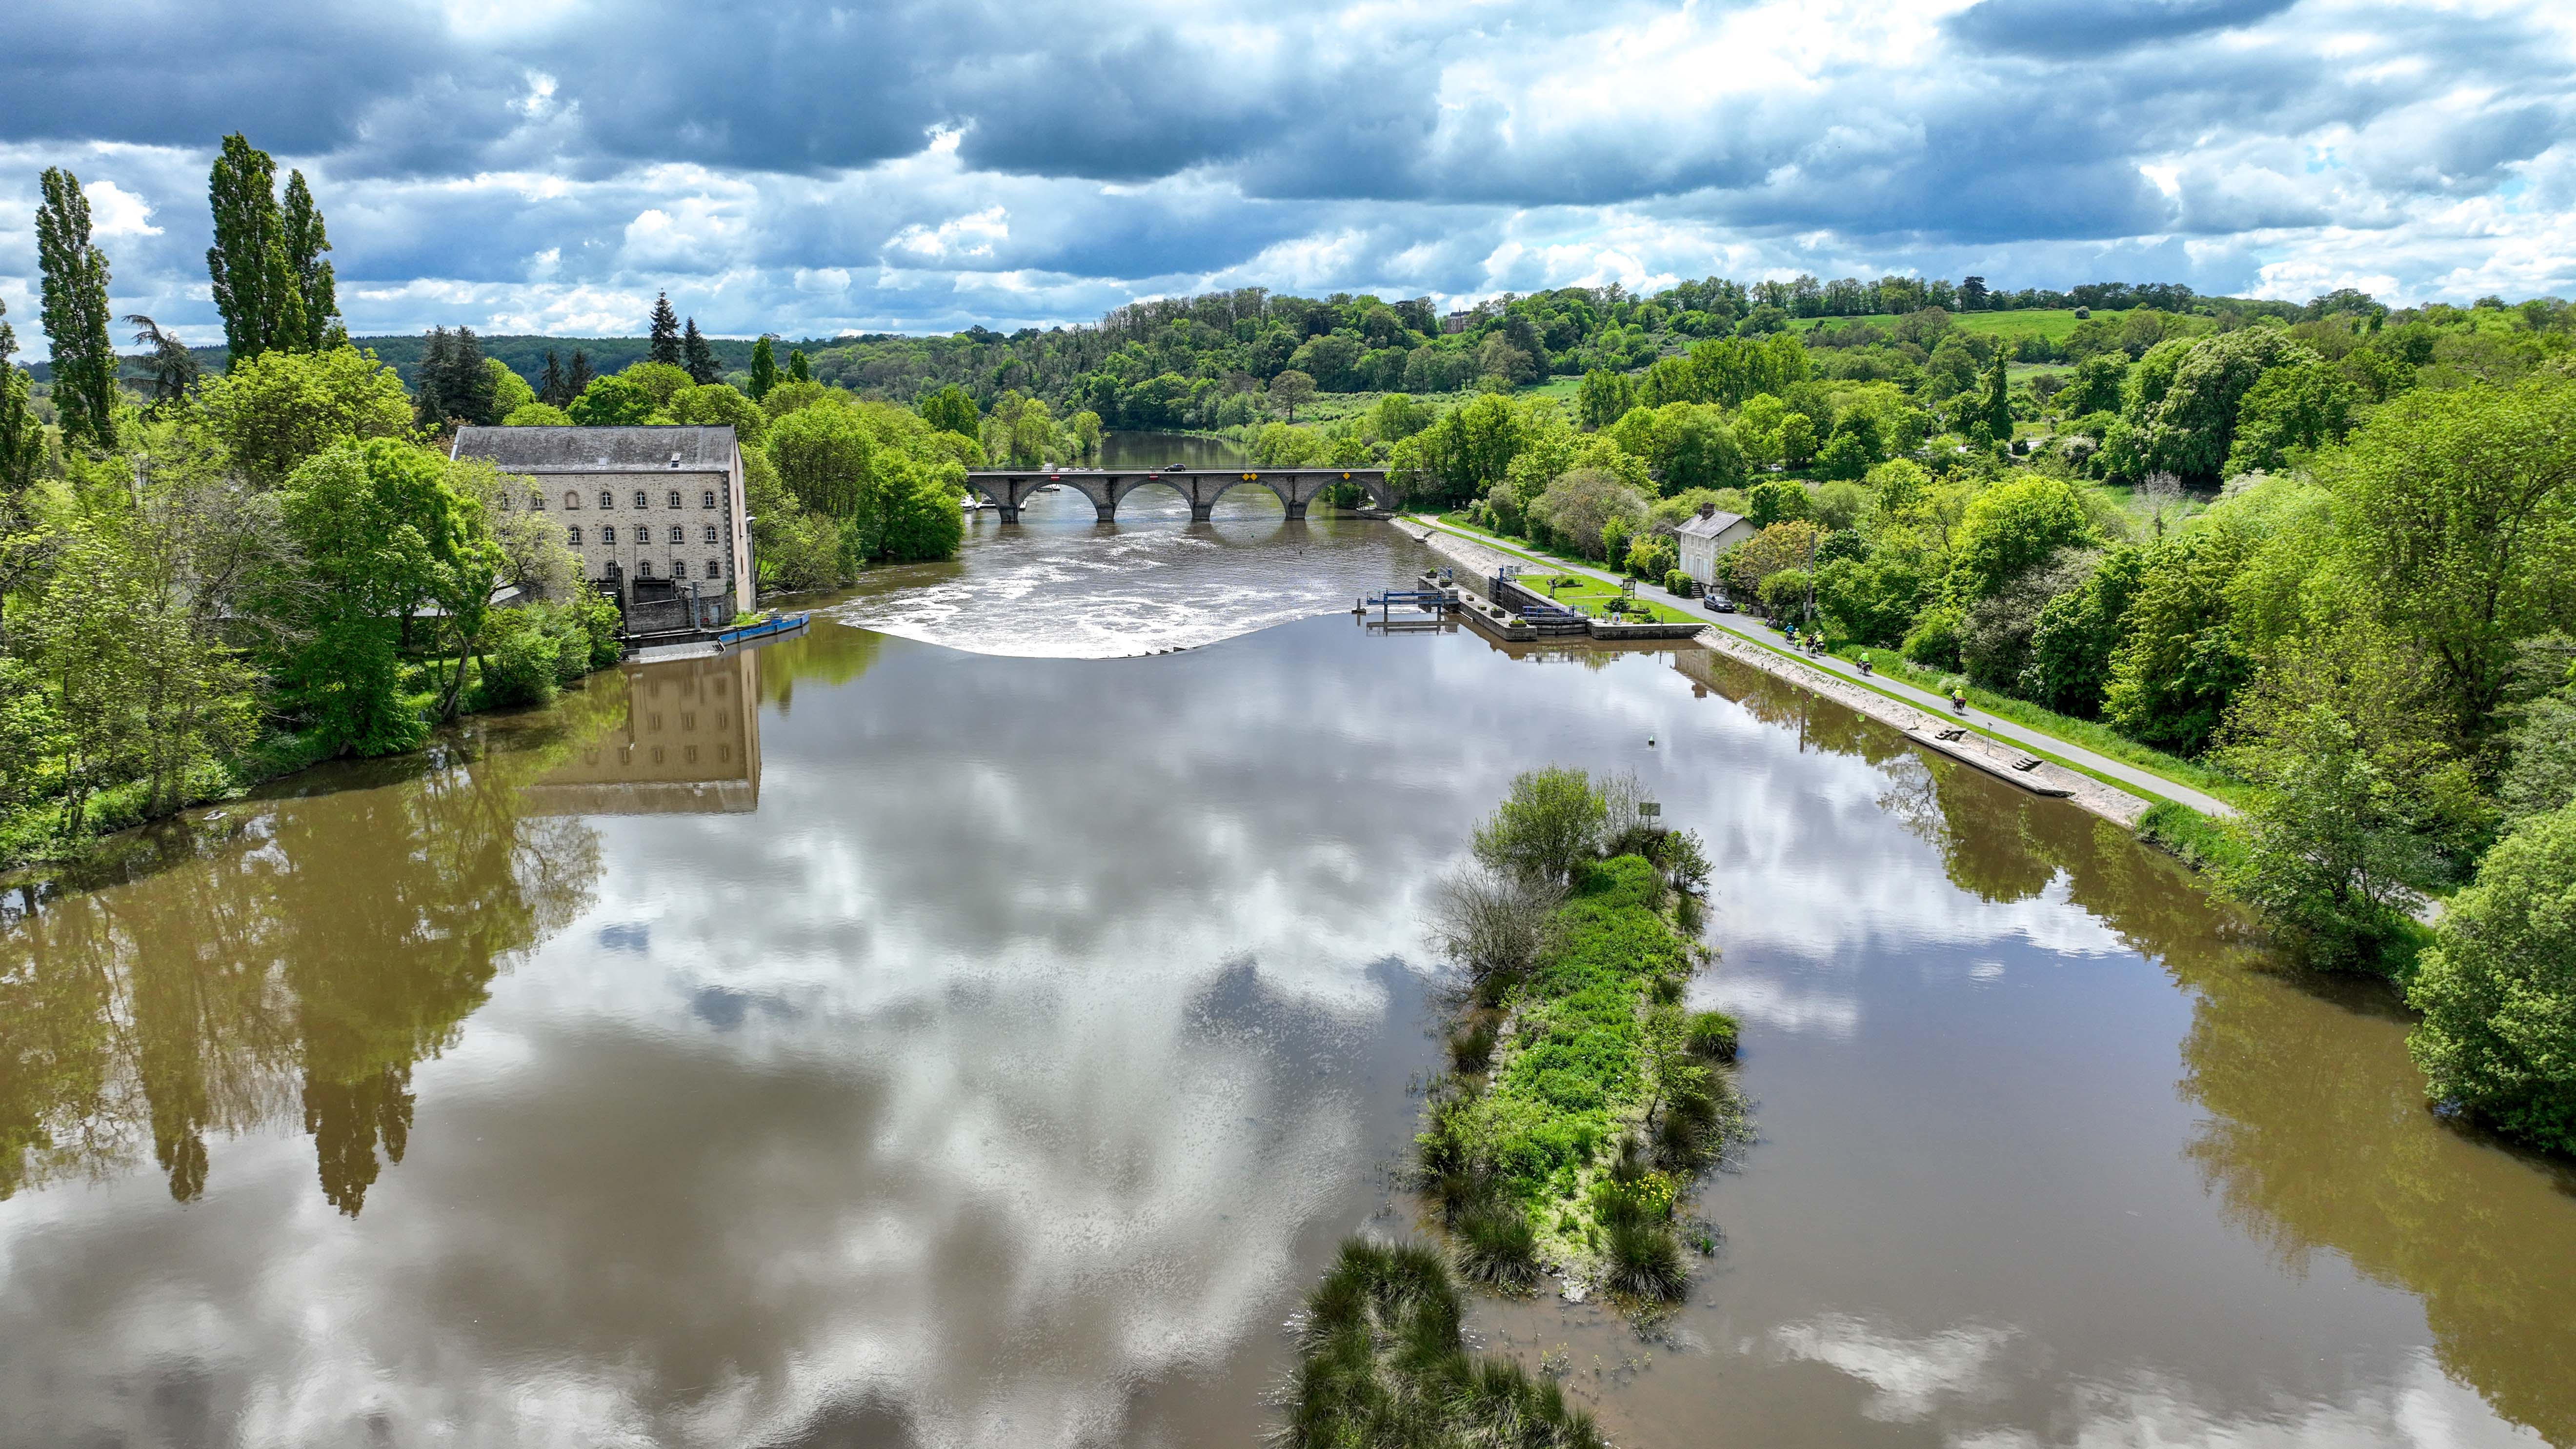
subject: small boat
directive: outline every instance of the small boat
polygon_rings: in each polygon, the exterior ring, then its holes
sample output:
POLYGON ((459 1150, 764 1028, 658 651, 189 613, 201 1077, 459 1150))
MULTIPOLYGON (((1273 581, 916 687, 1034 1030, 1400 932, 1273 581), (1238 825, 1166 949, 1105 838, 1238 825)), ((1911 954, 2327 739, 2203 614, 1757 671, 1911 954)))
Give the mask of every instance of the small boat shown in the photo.
POLYGON ((810 612, 800 612, 792 615, 774 616, 718 632, 713 641, 719 650, 731 645, 747 643, 800 630, 806 627, 810 619, 810 612))

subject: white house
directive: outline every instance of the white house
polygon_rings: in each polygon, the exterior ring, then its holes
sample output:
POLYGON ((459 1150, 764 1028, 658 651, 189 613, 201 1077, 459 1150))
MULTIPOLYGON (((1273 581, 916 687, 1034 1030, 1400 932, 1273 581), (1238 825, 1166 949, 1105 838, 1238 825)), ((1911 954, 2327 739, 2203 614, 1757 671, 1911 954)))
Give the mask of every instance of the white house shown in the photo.
POLYGON ((1716 561, 1719 555, 1753 537, 1757 531, 1749 521, 1740 515, 1716 510, 1713 504, 1703 504, 1697 515, 1684 521, 1676 531, 1680 571, 1705 586, 1716 584, 1716 561))

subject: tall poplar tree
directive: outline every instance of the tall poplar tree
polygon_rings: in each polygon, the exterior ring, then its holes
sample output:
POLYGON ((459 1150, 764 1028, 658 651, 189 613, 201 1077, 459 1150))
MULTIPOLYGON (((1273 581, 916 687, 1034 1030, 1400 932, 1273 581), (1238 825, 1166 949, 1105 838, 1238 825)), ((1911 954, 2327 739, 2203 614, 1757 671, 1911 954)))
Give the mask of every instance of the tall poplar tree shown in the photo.
POLYGON ((789 375, 792 380, 801 382, 810 380, 810 369, 807 355, 800 349, 791 349, 788 370, 789 375))
MULTIPOLYGON (((207 254, 214 299, 224 319, 230 366, 274 348, 296 350, 309 342, 313 324, 306 314, 302 287, 289 251, 285 223, 274 195, 274 162, 238 133, 226 137, 210 172, 209 191, 215 242, 207 254)), ((313 216, 310 241, 320 248, 320 219, 313 216)))
POLYGON ((699 330, 692 317, 686 321, 683 338, 684 365, 693 383, 702 386, 714 383, 720 379, 721 373, 710 343, 699 330))
POLYGON ((658 295, 650 322, 650 345, 649 360, 673 366, 683 365, 679 319, 669 303, 666 292, 658 295))
POLYGON ((754 401, 762 400, 780 379, 771 339, 764 334, 756 340, 749 369, 748 394, 754 401))
POLYGON ((59 168, 47 168, 41 178, 42 197, 36 220, 42 287, 42 321, 51 345, 54 400, 66 439, 84 436, 102 448, 114 447, 117 358, 110 333, 111 314, 108 303, 109 264, 105 254, 92 243, 89 206, 75 175, 59 168))
MULTIPOLYGON (((31 406, 31 378, 10 362, 17 346, 13 327, 0 320, 0 530, 17 522, 25 492, 32 486, 42 454, 42 427, 31 406)), ((5 317, 5 302, 0 302, 0 317, 5 317)))
POLYGON ((299 169, 290 172, 282 215, 282 236, 286 258, 302 308, 302 336, 292 341, 277 344, 296 351, 318 351, 345 343, 346 334, 337 305, 334 267, 322 254, 331 250, 323 218, 299 169))

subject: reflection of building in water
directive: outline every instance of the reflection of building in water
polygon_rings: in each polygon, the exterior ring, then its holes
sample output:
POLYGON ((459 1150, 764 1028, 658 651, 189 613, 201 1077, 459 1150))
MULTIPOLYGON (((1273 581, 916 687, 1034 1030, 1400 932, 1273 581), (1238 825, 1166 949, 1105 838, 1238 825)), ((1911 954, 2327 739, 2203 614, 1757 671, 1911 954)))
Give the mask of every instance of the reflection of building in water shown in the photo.
POLYGON ((625 667, 626 705, 623 722, 575 749, 569 758, 527 788, 531 809, 546 814, 736 813, 756 809, 760 776, 758 650, 742 650, 726 656, 625 667))

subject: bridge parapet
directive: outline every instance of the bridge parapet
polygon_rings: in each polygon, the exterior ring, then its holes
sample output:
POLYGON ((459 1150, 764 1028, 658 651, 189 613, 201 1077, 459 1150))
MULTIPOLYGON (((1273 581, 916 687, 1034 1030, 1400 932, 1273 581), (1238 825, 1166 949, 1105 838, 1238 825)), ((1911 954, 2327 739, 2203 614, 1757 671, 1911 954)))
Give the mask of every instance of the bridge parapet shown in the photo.
POLYGON ((1189 502, 1192 522, 1208 522, 1216 501, 1230 489, 1243 486, 1266 487, 1279 498, 1288 520, 1304 521, 1311 502, 1329 488, 1345 482, 1360 484, 1379 507, 1393 510, 1399 503, 1383 469, 1345 468, 1122 471, 1100 470, 974 470, 966 474, 967 484, 999 508, 1004 523, 1015 523, 1028 498, 1047 486, 1063 486, 1081 493, 1093 503, 1099 523, 1114 522, 1119 503, 1138 489, 1157 484, 1172 487, 1189 502))

